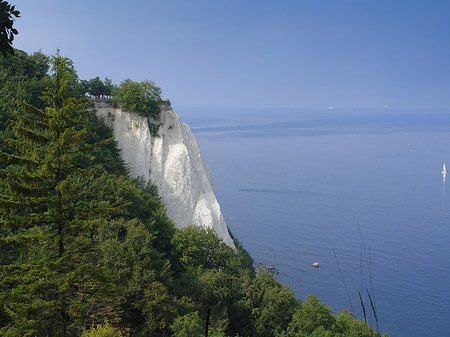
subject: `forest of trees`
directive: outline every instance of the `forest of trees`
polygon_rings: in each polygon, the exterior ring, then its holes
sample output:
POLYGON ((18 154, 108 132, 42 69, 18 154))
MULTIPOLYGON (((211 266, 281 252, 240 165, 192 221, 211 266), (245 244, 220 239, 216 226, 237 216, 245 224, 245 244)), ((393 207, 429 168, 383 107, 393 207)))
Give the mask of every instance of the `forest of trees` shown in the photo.
MULTIPOLYGON (((347 310, 334 314, 329 307, 312 295, 302 300, 296 297, 290 288, 281 284, 266 270, 255 270, 250 257, 236 239, 237 252, 225 244, 210 229, 195 227, 176 229, 166 214, 153 184, 129 177, 110 128, 95 116, 87 96, 111 96, 115 89, 110 80, 80 81, 71 60, 58 54, 50 57, 38 52, 30 55, 16 49, 14 54, 0 60, 0 335, 5 337, 20 336, 124 336, 187 336, 331 336, 380 336, 365 322, 357 319, 347 310), (110 88, 94 91, 101 84, 110 88)), ((125 107, 137 113, 153 115, 162 93, 151 81, 138 85, 128 79, 119 86, 136 95, 142 89, 149 99, 144 105, 125 107)), ((125 98, 116 93, 118 103, 126 106, 125 98)))

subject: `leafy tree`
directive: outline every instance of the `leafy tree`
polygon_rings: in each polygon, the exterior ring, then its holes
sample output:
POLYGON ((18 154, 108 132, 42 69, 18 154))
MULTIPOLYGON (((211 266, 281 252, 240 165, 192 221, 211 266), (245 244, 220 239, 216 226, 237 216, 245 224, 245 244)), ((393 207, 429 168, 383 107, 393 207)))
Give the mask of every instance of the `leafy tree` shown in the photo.
POLYGON ((145 117, 151 117, 158 121, 160 110, 159 106, 162 101, 161 96, 161 89, 154 84, 153 82, 149 81, 135 82, 129 79, 125 79, 116 90, 115 102, 125 109, 145 117))
POLYGON ((291 322, 289 323, 288 332, 288 336, 297 336, 300 332, 306 336, 308 336, 318 329, 330 330, 335 323, 336 319, 331 310, 330 307, 325 304, 320 302, 318 298, 310 294, 300 308, 296 310, 291 322))
POLYGON ((243 269, 250 272, 252 276, 253 276, 257 275, 255 273, 254 262, 252 258, 249 253, 245 249, 239 240, 234 236, 232 232, 228 229, 228 232, 233 241, 236 248, 237 257, 239 261, 240 267, 240 269, 243 269))
POLYGON ((175 232, 172 241, 177 262, 186 269, 200 266, 204 268, 219 271, 225 270, 229 271, 236 267, 237 257, 233 249, 223 242, 216 234, 213 228, 207 227, 189 226, 175 232))
POLYGON ((111 79, 107 78, 105 78, 104 83, 105 90, 104 93, 105 96, 108 97, 112 96, 116 89, 116 86, 113 84, 111 79))
MULTIPOLYGON (((48 88, 44 95, 47 105, 44 111, 25 103, 18 103, 21 111, 14 126, 16 138, 7 140, 17 150, 17 155, 0 152, 0 157, 10 165, 0 171, 0 175, 7 188, 6 193, 0 196, 2 235, 0 239, 0 245, 8 248, 11 258, 0 266, 0 301, 4 310, 5 323, 0 329, 3 336, 32 335, 64 336, 76 334, 82 327, 106 318, 115 321, 120 313, 114 300, 115 292, 110 286, 114 283, 114 279, 105 268, 95 266, 86 258, 91 250, 90 232, 102 221, 95 215, 107 213, 113 209, 90 210, 77 208, 74 202, 77 193, 73 188, 76 176, 85 174, 85 170, 76 167, 72 155, 80 151, 86 151, 102 144, 86 144, 89 134, 83 126, 88 115, 87 104, 70 96, 70 82, 72 74, 69 62, 58 54, 52 58, 53 69, 48 88)), ((113 141, 109 138, 103 144, 113 141)))
POLYGON ((236 304, 238 310, 248 316, 250 325, 245 328, 248 335, 259 336, 275 336, 287 327, 295 310, 298 306, 298 302, 290 288, 281 284, 267 271, 261 270, 256 278, 250 277, 244 277, 240 286, 242 297, 236 304))
POLYGON ((364 322, 354 318, 354 314, 350 313, 347 309, 339 313, 335 316, 329 306, 321 302, 315 295, 310 294, 305 302, 296 310, 288 327, 282 336, 291 337, 317 337, 321 336, 338 337, 352 337, 354 336, 369 337, 381 336, 376 332, 364 322))
MULTIPOLYGON (((205 321, 200 318, 197 311, 192 313, 181 316, 176 319, 171 327, 172 327, 174 337, 205 337, 205 321)), ((226 336, 223 330, 219 329, 212 329, 208 333, 208 337, 224 337, 226 336)))
MULTIPOLYGON (((380 336, 380 333, 375 333, 373 329, 368 326, 366 322, 356 319, 354 314, 349 312, 347 308, 343 311, 337 313, 335 323, 333 327, 333 331, 335 334, 335 336, 341 337, 347 337, 356 336, 367 337, 380 336)), ((384 337, 388 335, 383 334, 384 337)))
POLYGON ((114 91, 116 90, 116 86, 113 84, 111 79, 107 78, 103 81, 98 76, 94 78, 89 80, 80 80, 80 90, 83 94, 87 94, 96 98, 103 98, 112 96, 114 91))
POLYGON ((152 185, 144 185, 141 181, 105 172, 98 173, 88 177, 81 177, 77 185, 85 187, 79 198, 80 207, 88 208, 111 207, 118 205, 124 205, 116 213, 105 216, 105 221, 99 227, 94 240, 100 249, 100 254, 92 258, 95 264, 104 266, 117 277, 116 287, 120 289, 123 312, 122 322, 133 328, 132 335, 157 336, 170 336, 170 325, 175 317, 193 308, 192 304, 187 300, 175 296, 171 290, 172 278, 171 268, 169 259, 171 248, 170 240, 174 231, 173 223, 167 217, 156 193, 152 185))
POLYGON ((14 50, 12 46, 12 43, 14 39, 14 35, 18 35, 18 31, 14 28, 13 29, 14 18, 20 18, 20 12, 14 8, 16 7, 11 5, 7 2, 2 0, 0 2, 0 51, 5 58, 9 54, 14 54, 14 50))
MULTIPOLYGON (((173 262, 177 277, 175 290, 179 295, 188 294, 196 305, 196 310, 209 331, 226 331, 233 335, 237 333, 247 335, 243 332, 245 324, 250 325, 250 312, 238 309, 236 303, 242 298, 241 287, 243 279, 242 273, 250 278, 254 277, 254 269, 247 269, 246 261, 242 259, 240 255, 227 245, 217 236, 212 228, 205 228, 194 226, 190 226, 176 231, 172 240, 174 257, 173 262)), ((247 329, 252 332, 252 328, 247 329)))
POLYGON ((132 179, 126 176, 119 176, 98 170, 92 176, 79 178, 78 185, 85 186, 85 190, 78 196, 85 208, 98 207, 95 205, 104 205, 107 207, 115 208, 122 205, 119 211, 109 215, 107 219, 120 219, 129 220, 138 219, 144 224, 147 231, 159 239, 153 241, 154 247, 159 253, 169 256, 172 249, 172 245, 171 240, 175 230, 173 223, 166 215, 164 208, 152 184, 144 185, 140 180, 132 179))
POLYGON ((197 312, 193 312, 177 318, 174 322, 172 326, 171 325, 175 337, 204 337, 204 331, 205 321, 201 320, 197 312))
POLYGON ((124 314, 123 322, 133 327, 134 334, 138 334, 154 336, 170 336, 170 325, 174 318, 178 316, 180 310, 186 307, 193 308, 189 303, 178 299, 169 292, 167 286, 170 282, 171 275, 169 261, 154 247, 158 237, 149 231, 143 223, 137 219, 127 221, 120 219, 104 223, 99 229, 99 243, 101 250, 101 257, 98 261, 99 264, 104 265, 118 277, 117 286, 122 288, 124 314))
POLYGON ((88 81, 87 86, 88 84, 88 93, 93 96, 98 97, 105 95, 106 91, 106 87, 102 80, 98 76, 88 81))

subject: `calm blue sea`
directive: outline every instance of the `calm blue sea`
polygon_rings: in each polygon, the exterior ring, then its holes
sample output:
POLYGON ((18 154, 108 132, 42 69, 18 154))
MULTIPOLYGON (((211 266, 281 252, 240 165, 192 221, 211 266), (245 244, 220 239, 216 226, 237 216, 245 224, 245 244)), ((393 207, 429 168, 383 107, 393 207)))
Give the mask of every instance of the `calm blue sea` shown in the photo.
MULTIPOLYGON (((450 168, 450 111, 397 111, 390 109, 344 111, 336 108, 322 111, 299 111, 280 109, 254 111, 233 109, 190 110, 177 109, 181 116, 190 126, 211 169, 217 196, 228 225, 257 263, 274 265, 278 271, 277 278, 292 288, 301 299, 312 292, 338 312, 347 307, 363 317, 358 292, 362 295, 366 310, 370 311, 369 291, 377 311, 379 330, 394 337, 407 336, 439 337, 450 336, 450 173, 445 182, 441 173, 444 161, 450 168), (317 270, 311 266, 314 261, 321 263, 317 270)), ((370 315, 370 323, 376 328, 374 317, 370 315)))

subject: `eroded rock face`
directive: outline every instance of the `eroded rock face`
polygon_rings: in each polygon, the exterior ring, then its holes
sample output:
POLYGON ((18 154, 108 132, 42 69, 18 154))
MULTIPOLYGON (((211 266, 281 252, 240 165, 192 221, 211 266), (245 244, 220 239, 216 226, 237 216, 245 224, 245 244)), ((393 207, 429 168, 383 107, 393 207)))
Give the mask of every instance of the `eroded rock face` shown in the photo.
POLYGON ((147 181, 152 181, 158 188, 159 194, 169 216, 178 228, 182 228, 192 224, 200 226, 213 227, 218 236, 222 238, 228 245, 234 247, 214 192, 210 170, 200 151, 198 144, 190 129, 168 105, 162 105, 157 136, 152 136, 148 119, 121 109, 106 102, 95 102, 95 108, 98 116, 104 117, 106 123, 112 127, 118 145, 122 152, 122 157, 127 164, 131 175, 135 177, 141 176, 147 181))

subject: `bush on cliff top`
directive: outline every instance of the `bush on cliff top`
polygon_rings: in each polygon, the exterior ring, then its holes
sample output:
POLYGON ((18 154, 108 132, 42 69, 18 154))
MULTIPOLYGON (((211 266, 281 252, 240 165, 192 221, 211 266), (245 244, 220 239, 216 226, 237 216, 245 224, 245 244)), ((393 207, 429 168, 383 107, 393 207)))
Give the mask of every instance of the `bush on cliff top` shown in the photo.
POLYGON ((159 119, 160 108, 159 106, 162 101, 161 96, 161 89, 152 82, 150 81, 135 82, 130 79, 126 79, 120 84, 116 90, 114 101, 123 108, 144 117, 151 117, 157 120, 159 119))

